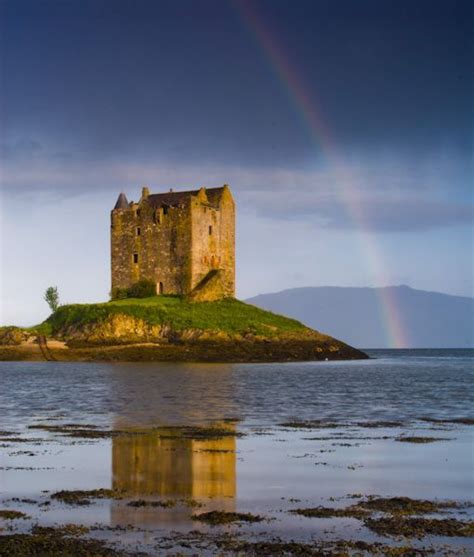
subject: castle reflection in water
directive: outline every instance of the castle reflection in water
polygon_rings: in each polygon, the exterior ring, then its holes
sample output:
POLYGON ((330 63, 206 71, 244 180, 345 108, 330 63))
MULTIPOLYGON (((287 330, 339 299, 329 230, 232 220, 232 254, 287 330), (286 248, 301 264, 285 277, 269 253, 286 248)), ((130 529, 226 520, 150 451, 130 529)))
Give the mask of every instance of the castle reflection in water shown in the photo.
POLYGON ((196 501, 205 504, 205 510, 235 510, 236 484, 236 451, 235 424, 219 424, 219 429, 225 428, 229 434, 215 439, 190 439, 188 430, 177 428, 162 428, 150 432, 114 437, 112 444, 112 485, 114 489, 122 491, 127 498, 153 500, 160 498, 179 499, 178 505, 169 509, 162 509, 146 506, 138 508, 126 506, 121 501, 113 502, 111 519, 114 524, 148 524, 162 522, 188 520, 193 511, 192 504, 196 501))

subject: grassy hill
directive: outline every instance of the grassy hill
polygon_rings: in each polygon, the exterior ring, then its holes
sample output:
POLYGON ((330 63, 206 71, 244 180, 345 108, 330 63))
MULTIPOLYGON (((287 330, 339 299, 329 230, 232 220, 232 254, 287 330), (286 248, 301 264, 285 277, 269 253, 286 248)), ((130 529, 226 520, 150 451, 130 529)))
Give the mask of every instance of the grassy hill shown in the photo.
POLYGON ((96 304, 78 304, 62 306, 46 320, 52 335, 69 327, 80 327, 87 324, 100 323, 115 314, 125 315, 140 319, 151 325, 167 325, 176 331, 195 329, 207 331, 218 331, 237 334, 249 334, 268 336, 277 336, 283 333, 291 333, 307 331, 307 327, 293 319, 278 315, 234 299, 227 299, 213 302, 191 303, 177 296, 165 296, 164 295, 141 299, 135 298, 96 304))
POLYGON ((161 296, 127 299, 95 304, 77 304, 61 306, 44 323, 30 329, 7 328, 0 332, 0 360, 37 359, 49 359, 61 361, 176 361, 210 362, 293 361, 366 358, 366 355, 331 337, 309 328, 296 320, 270 312, 234 299, 226 299, 218 301, 193 303, 180 296, 161 296))

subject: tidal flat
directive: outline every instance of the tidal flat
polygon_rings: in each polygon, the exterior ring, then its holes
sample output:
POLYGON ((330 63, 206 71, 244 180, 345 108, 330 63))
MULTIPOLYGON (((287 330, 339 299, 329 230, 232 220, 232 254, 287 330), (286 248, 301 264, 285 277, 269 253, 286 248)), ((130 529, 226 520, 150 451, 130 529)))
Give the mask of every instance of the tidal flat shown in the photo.
POLYGON ((473 351, 415 351, 371 351, 375 359, 361 361, 278 364, 99 364, 47 362, 0 362, 0 556, 47 555, 394 555, 472 555, 474 531, 473 473, 473 351))

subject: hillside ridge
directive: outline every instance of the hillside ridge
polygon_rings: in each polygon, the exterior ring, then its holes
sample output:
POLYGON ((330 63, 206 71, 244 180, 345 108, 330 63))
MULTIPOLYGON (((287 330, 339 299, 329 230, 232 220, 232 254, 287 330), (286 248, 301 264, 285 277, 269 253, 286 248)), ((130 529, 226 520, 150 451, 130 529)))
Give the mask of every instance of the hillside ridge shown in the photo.
POLYGON ((344 287, 338 286, 300 287, 256 296, 245 300, 262 308, 286 314, 301 321, 310 327, 316 325, 329 334, 342 339, 353 346, 364 348, 463 348, 474 347, 473 317, 474 313, 474 299, 469 297, 415 289, 405 285, 381 287, 344 287))

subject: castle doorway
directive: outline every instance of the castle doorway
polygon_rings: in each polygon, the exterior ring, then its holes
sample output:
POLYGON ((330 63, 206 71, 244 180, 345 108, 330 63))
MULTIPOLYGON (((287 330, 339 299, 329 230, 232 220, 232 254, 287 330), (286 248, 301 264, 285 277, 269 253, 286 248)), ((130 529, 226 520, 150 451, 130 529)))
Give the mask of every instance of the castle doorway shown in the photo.
POLYGON ((157 286, 157 291, 159 295, 160 293, 160 295, 164 293, 164 289, 163 282, 159 282, 157 286))

